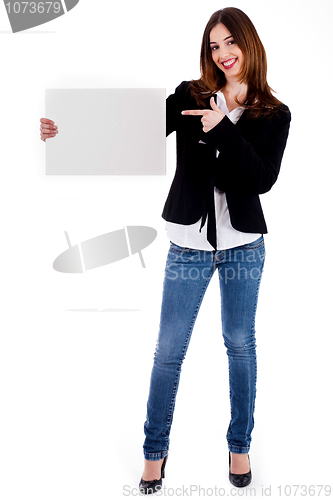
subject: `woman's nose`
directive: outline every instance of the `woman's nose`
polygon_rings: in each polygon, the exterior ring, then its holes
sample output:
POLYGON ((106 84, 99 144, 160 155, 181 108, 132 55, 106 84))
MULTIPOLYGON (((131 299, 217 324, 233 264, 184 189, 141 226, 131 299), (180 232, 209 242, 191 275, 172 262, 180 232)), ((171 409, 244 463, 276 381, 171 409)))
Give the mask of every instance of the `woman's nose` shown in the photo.
POLYGON ((220 50, 219 57, 220 61, 224 60, 230 55, 228 49, 222 48, 220 50))

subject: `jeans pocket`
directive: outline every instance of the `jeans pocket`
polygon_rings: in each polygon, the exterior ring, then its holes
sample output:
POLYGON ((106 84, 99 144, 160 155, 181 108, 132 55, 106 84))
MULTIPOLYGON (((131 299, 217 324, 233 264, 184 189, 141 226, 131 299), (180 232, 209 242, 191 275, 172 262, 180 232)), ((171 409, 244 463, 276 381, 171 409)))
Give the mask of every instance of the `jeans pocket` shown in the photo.
POLYGON ((183 252, 187 252, 191 249, 187 247, 182 247, 178 245, 177 245, 171 241, 170 242, 170 250, 174 251, 172 252, 177 252, 181 253, 183 252))
POLYGON ((262 234, 258 239, 254 241, 241 246, 240 248, 244 249, 245 250, 255 250, 259 249, 264 246, 264 238, 262 234))

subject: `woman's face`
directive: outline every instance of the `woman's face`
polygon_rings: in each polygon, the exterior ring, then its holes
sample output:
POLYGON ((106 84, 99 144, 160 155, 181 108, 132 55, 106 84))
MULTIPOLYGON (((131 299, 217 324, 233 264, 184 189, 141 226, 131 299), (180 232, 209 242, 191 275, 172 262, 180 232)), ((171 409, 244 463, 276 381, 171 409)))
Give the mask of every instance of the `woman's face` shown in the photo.
POLYGON ((210 32, 210 46, 213 60, 218 67, 220 69, 225 73, 226 79, 237 76, 241 71, 244 61, 244 56, 228 30, 222 23, 218 23, 210 32))

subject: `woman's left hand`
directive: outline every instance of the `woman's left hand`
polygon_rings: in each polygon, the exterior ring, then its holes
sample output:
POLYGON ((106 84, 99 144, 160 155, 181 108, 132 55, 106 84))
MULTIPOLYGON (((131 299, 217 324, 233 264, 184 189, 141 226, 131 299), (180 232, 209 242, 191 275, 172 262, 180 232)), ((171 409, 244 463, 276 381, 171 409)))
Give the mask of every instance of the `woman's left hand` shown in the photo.
POLYGON ((213 110, 185 110, 180 113, 183 115, 202 116, 201 121, 203 125, 203 130, 205 133, 210 131, 214 127, 223 119, 225 115, 218 107, 215 102, 213 97, 210 98, 210 104, 213 110))

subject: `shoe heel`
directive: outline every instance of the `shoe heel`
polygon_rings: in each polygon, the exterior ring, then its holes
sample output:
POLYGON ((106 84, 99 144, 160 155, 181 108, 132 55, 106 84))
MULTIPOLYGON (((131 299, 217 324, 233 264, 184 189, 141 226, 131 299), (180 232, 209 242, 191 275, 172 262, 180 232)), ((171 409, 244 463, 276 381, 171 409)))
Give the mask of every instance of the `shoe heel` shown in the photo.
POLYGON ((164 458, 164 460, 162 464, 161 471, 161 478, 165 478, 165 467, 168 455, 167 454, 164 458))

